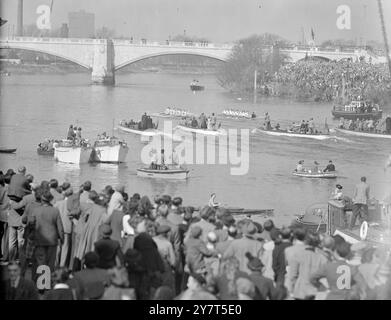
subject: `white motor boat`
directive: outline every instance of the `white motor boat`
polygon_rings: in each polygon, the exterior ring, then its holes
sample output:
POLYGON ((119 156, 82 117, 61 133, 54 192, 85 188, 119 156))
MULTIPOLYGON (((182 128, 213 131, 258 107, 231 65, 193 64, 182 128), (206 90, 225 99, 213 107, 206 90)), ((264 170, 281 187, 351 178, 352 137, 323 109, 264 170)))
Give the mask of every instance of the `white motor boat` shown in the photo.
POLYGON ((159 169, 143 168, 139 168, 141 169, 137 169, 137 175, 141 177, 153 178, 164 179, 183 180, 188 178, 189 174, 189 170, 180 168, 174 169, 176 168, 159 169))
POLYGON ((116 163, 120 163, 125 162, 126 157, 128 153, 129 149, 125 141, 122 141, 114 137, 109 137, 97 140, 94 145, 94 149, 92 155, 92 161, 97 162, 116 163))
POLYGON ((79 144, 75 144, 72 140, 63 140, 58 143, 54 143, 53 148, 54 146, 54 159, 59 162, 77 164, 82 164, 90 162, 91 154, 93 149, 88 142, 83 142, 79 144))

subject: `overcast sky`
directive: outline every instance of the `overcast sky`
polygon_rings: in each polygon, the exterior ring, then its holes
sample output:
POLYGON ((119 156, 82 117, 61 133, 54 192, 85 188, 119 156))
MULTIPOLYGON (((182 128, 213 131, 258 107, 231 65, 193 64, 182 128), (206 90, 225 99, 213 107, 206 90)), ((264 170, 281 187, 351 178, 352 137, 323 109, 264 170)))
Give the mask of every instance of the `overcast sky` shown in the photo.
MULTIPOLYGON (((231 42, 255 34, 260 34, 265 32, 274 33, 293 41, 300 41, 302 36, 301 28, 304 28, 306 38, 309 39, 311 28, 313 28, 317 42, 335 38, 356 39, 362 38, 367 39, 382 40, 380 24, 376 0, 54 0, 52 19, 53 27, 58 27, 63 23, 68 21, 68 12, 84 10, 95 14, 95 24, 96 28, 104 26, 115 30, 117 36, 132 36, 136 39, 145 38, 152 40, 164 40, 186 31, 188 35, 204 37, 214 42, 231 42), (346 4, 351 8, 352 18, 351 30, 339 30, 336 25, 338 15, 336 11, 338 6, 346 4)), ((37 7, 42 4, 50 5, 52 0, 24 0, 24 24, 34 24, 38 16, 36 12, 37 7)), ((11 27, 16 23, 16 12, 17 0, 1 0, 1 17, 8 20, 11 27)), ((391 0, 383 0, 383 5, 389 41, 391 40, 391 0)), ((8 28, 6 24, 2 29, 3 33, 8 28)))

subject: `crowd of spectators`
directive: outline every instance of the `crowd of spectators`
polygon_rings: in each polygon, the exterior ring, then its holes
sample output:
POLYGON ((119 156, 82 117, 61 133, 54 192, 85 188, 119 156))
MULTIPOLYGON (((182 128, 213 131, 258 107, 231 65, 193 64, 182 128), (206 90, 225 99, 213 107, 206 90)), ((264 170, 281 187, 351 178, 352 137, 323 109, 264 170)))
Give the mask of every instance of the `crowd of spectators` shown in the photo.
POLYGON ((129 197, 122 185, 105 187, 100 193, 94 190, 91 182, 87 181, 80 186, 75 186, 67 181, 60 185, 56 179, 36 183, 32 174, 26 174, 26 168, 19 167, 16 174, 11 168, 4 174, 0 171, 0 206, 2 249, 2 267, 7 269, 8 276, 0 287, 3 299, 13 300, 24 299, 66 300, 87 299, 119 300, 152 299, 210 300, 223 299, 237 300, 328 299, 391 299, 391 264, 389 248, 376 247, 365 242, 351 245, 340 236, 321 234, 299 227, 289 227, 277 228, 272 220, 266 220, 263 225, 248 218, 237 221, 229 211, 212 203, 199 209, 184 205, 182 198, 165 195, 156 197, 152 200, 136 193, 129 197), (43 265, 51 269, 51 286, 41 289, 36 285, 40 275, 36 270, 43 265))
POLYGON ((298 98, 309 98, 318 101, 328 101, 341 100, 342 96, 343 80, 345 83, 345 92, 347 100, 355 98, 360 95, 367 98, 377 100, 375 103, 385 103, 380 100, 390 99, 391 85, 391 81, 386 64, 373 64, 362 61, 354 62, 350 60, 332 61, 323 61, 307 59, 282 66, 271 79, 271 91, 276 95, 289 95, 293 94, 298 98))

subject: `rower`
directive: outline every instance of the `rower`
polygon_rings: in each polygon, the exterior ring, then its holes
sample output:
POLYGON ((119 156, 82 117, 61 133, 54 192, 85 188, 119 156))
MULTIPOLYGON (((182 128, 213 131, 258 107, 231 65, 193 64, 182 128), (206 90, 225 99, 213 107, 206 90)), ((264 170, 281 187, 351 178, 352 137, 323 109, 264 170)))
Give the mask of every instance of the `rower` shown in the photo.
POLYGON ((303 172, 304 170, 303 163, 304 165, 304 160, 300 160, 297 165, 296 170, 296 172, 303 172))
POLYGON ((319 172, 319 168, 318 167, 319 164, 315 159, 314 163, 314 167, 313 165, 312 172, 314 173, 318 173, 319 172))
POLYGON ((254 111, 251 116, 252 119, 256 118, 256 115, 254 111))
POLYGON ((275 127, 275 130, 278 131, 280 130, 280 125, 278 122, 275 127))
POLYGON ((329 160, 329 163, 323 171, 324 172, 333 172, 337 169, 335 169, 335 166, 332 161, 333 160, 329 160))

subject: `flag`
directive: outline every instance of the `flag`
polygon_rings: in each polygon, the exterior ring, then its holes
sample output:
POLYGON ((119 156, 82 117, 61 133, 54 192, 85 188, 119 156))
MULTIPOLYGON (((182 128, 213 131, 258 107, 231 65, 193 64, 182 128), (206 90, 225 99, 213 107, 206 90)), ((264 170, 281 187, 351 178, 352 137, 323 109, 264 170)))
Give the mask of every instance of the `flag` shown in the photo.
POLYGON ((313 28, 311 28, 311 35, 313 42, 315 40, 315 36, 313 28))

